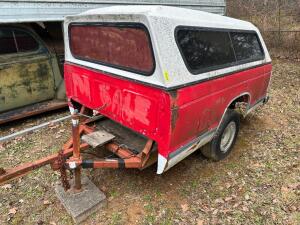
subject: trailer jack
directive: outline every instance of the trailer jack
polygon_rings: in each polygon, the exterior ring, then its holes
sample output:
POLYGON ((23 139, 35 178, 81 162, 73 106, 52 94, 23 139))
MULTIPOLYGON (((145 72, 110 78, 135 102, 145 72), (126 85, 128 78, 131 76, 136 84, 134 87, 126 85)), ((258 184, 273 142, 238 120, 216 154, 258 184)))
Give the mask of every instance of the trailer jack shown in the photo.
POLYGON ((17 178, 21 177, 34 170, 47 165, 51 165, 51 168, 60 172, 62 185, 66 191, 71 188, 69 183, 67 170, 73 171, 75 183, 72 189, 77 192, 81 192, 81 169, 90 168, 135 168, 142 169, 146 164, 148 160, 154 144, 153 140, 148 139, 143 149, 138 153, 126 148, 121 144, 116 143, 113 139, 102 143, 102 142, 98 140, 98 146, 102 146, 111 152, 117 157, 113 158, 103 158, 95 160, 85 159, 82 157, 81 152, 94 146, 89 143, 81 141, 81 137, 92 135, 96 132, 94 127, 89 126, 84 122, 80 123, 79 121, 80 115, 75 112, 72 115, 72 136, 56 154, 50 155, 35 161, 23 164, 13 168, 5 169, 0 167, 0 185, 17 178))

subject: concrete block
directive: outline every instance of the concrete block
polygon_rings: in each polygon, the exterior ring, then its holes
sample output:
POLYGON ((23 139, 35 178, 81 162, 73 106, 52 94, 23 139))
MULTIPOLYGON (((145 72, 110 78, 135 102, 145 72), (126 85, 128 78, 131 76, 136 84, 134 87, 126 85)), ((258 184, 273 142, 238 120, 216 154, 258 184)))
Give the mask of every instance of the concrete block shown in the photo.
MULTIPOLYGON (((55 190, 57 196, 67 211, 71 216, 76 224, 80 223, 87 219, 90 215, 106 205, 106 197, 103 192, 100 191, 86 176, 82 176, 82 191, 77 193, 72 190, 64 191, 64 188, 60 185, 56 185, 55 190)), ((71 180, 71 188, 73 185, 75 181, 71 180)))

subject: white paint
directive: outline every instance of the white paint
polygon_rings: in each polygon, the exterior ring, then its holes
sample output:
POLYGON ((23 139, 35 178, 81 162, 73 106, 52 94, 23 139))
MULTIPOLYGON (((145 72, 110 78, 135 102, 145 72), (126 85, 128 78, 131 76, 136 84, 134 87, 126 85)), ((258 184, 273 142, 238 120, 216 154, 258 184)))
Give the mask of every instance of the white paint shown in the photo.
POLYGON ((158 155, 157 171, 157 174, 162 174, 164 171, 166 167, 167 161, 167 159, 163 156, 159 154, 158 155))
POLYGON ((74 162, 69 162, 69 168, 71 169, 75 169, 76 167, 76 163, 74 162))
POLYGON ((77 119, 72 119, 72 125, 75 126, 79 124, 79 120, 77 119))
POLYGON ((206 144, 211 141, 215 133, 215 131, 211 131, 210 133, 207 133, 197 138, 198 140, 194 141, 196 142, 190 146, 186 147, 183 146, 183 147, 177 150, 178 151, 182 151, 176 155, 172 157, 172 156, 168 159, 159 154, 158 155, 158 161, 157 170, 157 174, 161 174, 164 172, 165 172, 175 165, 194 152, 206 144), (184 148, 186 149, 181 149, 184 148))
POLYGON ((73 107, 69 106, 69 110, 72 116, 75 112, 75 109, 73 107))
POLYGON ((64 26, 64 30, 68 31, 68 27, 71 22, 136 22, 144 24, 148 28, 152 42, 156 64, 156 68, 152 76, 145 76, 126 71, 76 59, 72 56, 68 45, 69 41, 67 32, 65 34, 65 57, 66 61, 119 75, 140 81, 168 88, 217 76, 225 73, 229 73, 259 65, 265 63, 272 62, 265 44, 258 29, 252 24, 248 22, 227 17, 201 11, 181 8, 177 7, 161 6, 114 6, 112 7, 100 8, 87 11, 76 16, 67 17, 64 26), (178 25, 218 28, 246 30, 251 30, 257 32, 263 47, 265 54, 265 59, 241 65, 230 67, 196 75, 192 75, 188 70, 185 65, 175 40, 174 34, 175 29, 178 25), (164 80, 163 71, 168 71, 169 77, 168 81, 164 80))
POLYGON ((97 110, 93 110, 93 116, 97 116, 99 113, 97 110))

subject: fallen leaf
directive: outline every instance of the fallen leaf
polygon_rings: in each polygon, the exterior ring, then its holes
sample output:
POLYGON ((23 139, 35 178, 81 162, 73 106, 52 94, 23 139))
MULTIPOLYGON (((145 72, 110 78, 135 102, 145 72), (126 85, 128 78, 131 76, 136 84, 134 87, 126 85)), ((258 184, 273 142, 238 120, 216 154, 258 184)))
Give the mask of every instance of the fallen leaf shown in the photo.
POLYGON ((37 222, 37 225, 43 225, 44 223, 44 221, 40 220, 37 222))
POLYGON ((189 207, 188 208, 188 204, 182 204, 181 207, 183 212, 184 212, 188 211, 189 207))
POLYGON ((247 193, 245 196, 246 201, 247 200, 251 199, 250 198, 250 197, 247 193))
POLYGON ((295 206, 290 206, 289 209, 291 212, 296 212, 297 211, 297 207, 295 206))
POLYGON ((100 190, 101 189, 104 193, 105 192, 107 191, 107 187, 105 186, 101 186, 100 190))
POLYGON ((15 207, 10 209, 9 208, 9 213, 7 214, 14 214, 12 215, 16 214, 17 210, 17 207, 15 207))
POLYGON ((225 185, 227 189, 231 187, 232 185, 230 183, 226 183, 225 185))
POLYGON ((215 200, 215 203, 222 204, 224 203, 224 200, 220 198, 219 198, 215 200))
POLYGON ((45 205, 50 205, 52 203, 50 201, 46 200, 42 203, 45 205))
POLYGON ((295 190, 300 190, 300 183, 294 183, 296 184, 292 184, 288 185, 289 188, 295 190))
POLYGON ((242 207, 242 211, 247 212, 249 211, 248 207, 244 206, 242 207))
POLYGON ((233 206, 233 208, 235 208, 239 206, 241 204, 239 203, 235 203, 233 206))
POLYGON ((231 201, 233 198, 234 197, 226 197, 225 200, 225 202, 231 201))
POLYGON ((284 186, 281 187, 281 192, 284 193, 290 192, 289 188, 288 188, 284 186))
POLYGON ((56 133, 60 134, 65 132, 65 129, 61 129, 56 133))
POLYGON ((6 190, 13 188, 12 187, 12 185, 10 184, 6 184, 1 187, 6 190))
POLYGON ((219 210, 217 209, 215 209, 212 214, 215 215, 217 214, 219 210))
POLYGON ((204 224, 204 220, 200 219, 197 220, 197 225, 203 225, 204 224))

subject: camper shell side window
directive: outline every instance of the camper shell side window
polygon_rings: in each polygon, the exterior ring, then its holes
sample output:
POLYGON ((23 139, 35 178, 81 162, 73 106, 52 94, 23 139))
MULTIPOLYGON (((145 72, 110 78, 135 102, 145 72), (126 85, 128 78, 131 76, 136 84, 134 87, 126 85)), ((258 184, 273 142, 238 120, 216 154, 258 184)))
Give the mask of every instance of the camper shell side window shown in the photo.
POLYGON ((71 54, 77 59, 91 62, 139 74, 148 76, 152 75, 155 69, 155 62, 153 50, 149 32, 145 25, 138 23, 90 23, 71 23, 68 28, 69 32, 69 38, 71 54))
POLYGON ((265 57, 263 49, 256 31, 248 31, 232 30, 215 28, 207 28, 183 26, 178 26, 175 30, 175 39, 182 57, 188 70, 194 75, 234 66, 256 61, 263 60, 265 57))

